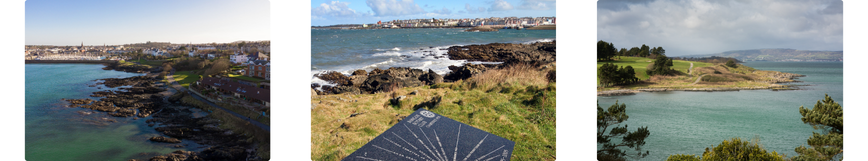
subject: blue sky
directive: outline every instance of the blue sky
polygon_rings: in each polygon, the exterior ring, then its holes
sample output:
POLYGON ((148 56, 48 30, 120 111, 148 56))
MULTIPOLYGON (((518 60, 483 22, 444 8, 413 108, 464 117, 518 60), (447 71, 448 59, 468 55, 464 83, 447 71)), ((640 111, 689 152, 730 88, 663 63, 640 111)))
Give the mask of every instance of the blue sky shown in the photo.
POLYGON ((191 43, 231 42, 241 40, 269 40, 270 30, 270 15, 269 1, 263 0, 240 1, 234 0, 186 0, 182 1, 166 0, 126 0, 122 1, 106 0, 72 1, 48 0, 27 0, 25 4, 25 45, 79 45, 83 41, 85 45, 115 45, 151 41, 181 43, 191 43))
POLYGON ((435 18, 456 18, 509 17, 513 16, 520 17, 533 17, 556 16, 555 4, 555 0, 476 0, 472 1, 458 0, 341 0, 311 0, 311 24, 314 26, 319 26, 339 24, 350 24, 375 23, 380 20, 385 21, 400 19, 435 18))

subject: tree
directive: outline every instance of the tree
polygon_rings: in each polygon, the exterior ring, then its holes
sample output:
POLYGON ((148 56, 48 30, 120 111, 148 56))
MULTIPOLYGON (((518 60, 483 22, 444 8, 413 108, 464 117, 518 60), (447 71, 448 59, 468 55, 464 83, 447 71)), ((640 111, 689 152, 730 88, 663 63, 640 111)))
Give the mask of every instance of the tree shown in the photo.
POLYGON ((626 157, 630 157, 634 159, 640 159, 645 157, 650 153, 647 150, 643 155, 641 147, 645 144, 645 140, 650 134, 646 127, 639 127, 635 132, 628 132, 627 125, 622 126, 616 126, 611 129, 608 134, 604 134, 609 126, 619 124, 628 119, 629 117, 626 113, 626 105, 624 104, 618 105, 618 101, 606 110, 600 107, 598 102, 597 129, 597 143, 603 146, 597 150, 597 160, 626 160, 626 157), (638 151, 635 155, 629 154, 625 151, 617 148, 620 147, 626 147, 638 151), (621 144, 612 143, 611 139, 616 137, 621 137, 621 144))
POLYGON ((181 46, 179 49, 179 50, 184 51, 188 50, 187 49, 185 46, 181 46))
POLYGON ((205 71, 204 75, 214 75, 219 74, 229 69, 231 65, 231 64, 228 59, 222 58, 221 59, 215 60, 213 64, 209 69, 205 71))
POLYGON ((702 161, 735 160, 751 160, 774 161, 782 161, 784 160, 783 156, 774 151, 770 153, 768 152, 756 143, 751 144, 749 141, 743 141, 739 138, 733 138, 730 140, 725 140, 716 147, 712 146, 711 149, 706 148, 701 158, 693 155, 686 155, 682 154, 670 155, 667 159, 667 161, 680 161, 684 160, 695 161, 704 160, 702 161))
POLYGON ((599 40, 597 44, 597 59, 598 61, 603 60, 611 60, 611 57, 614 56, 614 52, 616 52, 616 50, 611 43, 606 42, 602 40, 599 40))
POLYGON ((729 60, 724 64, 729 67, 735 68, 737 67, 735 62, 733 61, 735 60, 731 60, 731 59, 729 60))
POLYGON ((640 49, 640 53, 639 56, 642 57, 647 57, 650 53, 650 51, 649 46, 647 46, 644 44, 643 44, 640 49))
POLYGON ((661 55, 662 56, 657 56, 657 57, 652 65, 646 70, 646 74, 651 75, 664 75, 669 74, 670 70, 671 71, 670 67, 674 65, 673 64, 672 60, 665 56, 661 55))
POLYGON ((620 60, 620 57, 625 55, 627 54, 627 50, 626 48, 622 48, 618 51, 620 52, 617 52, 617 57, 618 55, 620 60))
POLYGON ((809 124, 815 129, 823 129, 823 134, 813 132, 813 135, 806 141, 810 147, 799 146, 794 150, 800 155, 793 157, 793 160, 831 160, 843 152, 843 110, 841 105, 836 102, 826 94, 824 99, 817 101, 812 110, 800 106, 799 111, 803 117, 801 119, 804 123, 809 124))

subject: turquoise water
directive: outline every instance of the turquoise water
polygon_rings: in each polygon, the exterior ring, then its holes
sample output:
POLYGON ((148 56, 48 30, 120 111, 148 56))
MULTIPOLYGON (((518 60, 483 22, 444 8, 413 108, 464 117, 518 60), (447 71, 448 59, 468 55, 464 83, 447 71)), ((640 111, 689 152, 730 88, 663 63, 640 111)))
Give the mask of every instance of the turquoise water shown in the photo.
POLYGON ((147 119, 139 119, 112 117, 100 112, 93 112, 89 109, 64 107, 68 104, 60 98, 95 98, 87 96, 93 92, 108 89, 101 85, 94 87, 87 87, 96 83, 92 80, 107 78, 119 78, 142 75, 101 69, 104 65, 84 64, 25 64, 25 70, 26 87, 25 94, 25 158, 29 161, 54 160, 80 160, 85 161, 108 160, 124 160, 133 159, 146 160, 152 156, 164 154, 177 150, 192 150, 183 148, 173 148, 164 143, 152 143, 146 139, 152 136, 156 136, 160 134, 143 122, 147 119), (103 120, 109 119, 118 121, 111 123, 103 120))
POLYGON ((556 34, 555 30, 511 30, 505 29, 495 32, 464 32, 465 29, 385 29, 363 30, 333 30, 311 29, 311 75, 312 83, 326 83, 312 76, 323 71, 336 71, 348 74, 357 69, 363 69, 370 71, 376 68, 385 69, 391 67, 411 67, 426 70, 430 69, 440 74, 445 74, 448 70, 447 66, 467 63, 463 61, 451 60, 447 58, 422 57, 426 54, 445 55, 447 51, 441 50, 456 45, 499 43, 529 43, 541 41, 551 41, 555 39, 556 34))
POLYGON ((743 64, 762 70, 771 70, 807 75, 796 80, 804 81, 796 84, 804 84, 803 90, 781 91, 758 90, 731 92, 670 92, 640 93, 636 95, 607 97, 598 97, 599 105, 605 109, 614 104, 616 100, 626 104, 629 120, 623 123, 628 125, 631 132, 641 126, 647 126, 651 134, 646 140, 643 150, 650 150, 650 155, 642 160, 664 160, 671 154, 690 154, 701 155, 705 148, 719 144, 724 140, 736 137, 749 140, 758 135, 761 143, 767 150, 785 154, 789 156, 795 156, 795 148, 801 145, 807 145, 806 141, 815 130, 809 125, 802 123, 798 108, 802 106, 810 108, 827 93, 833 99, 843 105, 843 62, 748 62, 743 64))

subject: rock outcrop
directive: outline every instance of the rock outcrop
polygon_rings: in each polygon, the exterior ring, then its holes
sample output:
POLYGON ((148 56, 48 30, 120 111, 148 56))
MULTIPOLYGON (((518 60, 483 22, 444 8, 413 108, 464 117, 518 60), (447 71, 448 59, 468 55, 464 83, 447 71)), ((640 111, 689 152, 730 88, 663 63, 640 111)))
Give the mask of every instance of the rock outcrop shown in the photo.
POLYGON ((503 62, 507 64, 524 62, 525 63, 544 64, 556 61, 556 41, 550 42, 539 42, 531 44, 514 44, 496 43, 480 45, 453 46, 448 48, 449 59, 456 60, 481 61, 486 62, 503 62))

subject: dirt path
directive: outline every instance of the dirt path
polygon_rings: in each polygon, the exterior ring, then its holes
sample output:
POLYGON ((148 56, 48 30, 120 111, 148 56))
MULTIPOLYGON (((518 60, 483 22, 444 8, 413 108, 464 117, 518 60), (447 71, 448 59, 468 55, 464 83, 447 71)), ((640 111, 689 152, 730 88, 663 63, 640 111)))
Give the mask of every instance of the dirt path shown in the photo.
POLYGON ((692 74, 693 70, 692 71, 693 64, 691 61, 690 66, 688 69, 688 71, 689 73, 687 74, 692 74))
POLYGON ((707 75, 708 74, 704 74, 700 76, 699 76, 695 82, 689 85, 693 85, 699 82, 703 76, 707 75))

